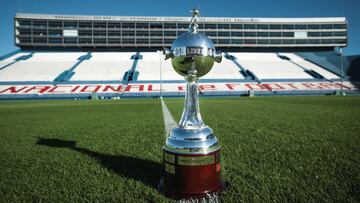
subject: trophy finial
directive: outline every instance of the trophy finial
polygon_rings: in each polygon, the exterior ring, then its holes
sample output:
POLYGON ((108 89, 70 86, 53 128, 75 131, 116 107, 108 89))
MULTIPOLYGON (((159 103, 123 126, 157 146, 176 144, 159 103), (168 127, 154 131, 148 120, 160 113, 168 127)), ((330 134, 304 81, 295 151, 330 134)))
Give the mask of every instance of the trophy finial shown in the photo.
POLYGON ((190 32, 195 33, 197 33, 197 30, 198 26, 197 21, 200 16, 200 14, 199 5, 195 6, 192 10, 189 11, 193 14, 192 15, 191 21, 189 27, 190 32))
POLYGON ((192 17, 200 17, 200 14, 199 5, 196 5, 190 12, 192 13, 192 17))
POLYGON ((195 6, 191 11, 192 12, 192 16, 188 31, 189 32, 184 33, 176 38, 173 43, 170 50, 166 49, 164 51, 165 59, 172 59, 172 65, 175 71, 187 79, 189 74, 193 75, 195 72, 188 70, 194 69, 196 70, 196 77, 199 78, 205 75, 212 69, 214 62, 220 63, 222 58, 221 53, 217 52, 211 39, 202 33, 198 32, 198 26, 197 21, 200 15, 199 6, 195 6))

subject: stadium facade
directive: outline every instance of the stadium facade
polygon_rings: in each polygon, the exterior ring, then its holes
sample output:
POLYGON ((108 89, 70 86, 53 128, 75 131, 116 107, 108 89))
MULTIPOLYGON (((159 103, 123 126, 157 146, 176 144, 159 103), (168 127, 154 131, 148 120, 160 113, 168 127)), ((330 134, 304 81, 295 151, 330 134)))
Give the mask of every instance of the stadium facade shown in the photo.
MULTIPOLYGON (((23 47, 28 46, 33 47, 37 46, 58 47, 132 47, 157 48, 170 47, 176 37, 186 32, 188 28, 190 19, 189 17, 135 17, 103 16, 78 16, 56 15, 18 14, 15 17, 15 33, 16 45, 23 47)), ((333 47, 343 47, 347 46, 347 23, 345 18, 224 18, 204 17, 199 19, 199 31, 210 37, 214 43, 218 48, 238 48, 249 47, 253 48, 264 47, 297 47, 324 48, 333 49, 333 47)))
MULTIPOLYGON (((175 72, 169 60, 165 61, 161 51, 165 47, 170 47, 173 40, 178 36, 187 31, 190 18, 184 17, 97 16, 25 14, 21 13, 14 16, 14 43, 21 49, 0 57, 0 99, 39 98, 78 98, 103 97, 107 98, 157 96, 184 96, 184 79, 175 72)), ((226 18, 204 17, 199 20, 199 31, 209 36, 214 42, 216 47, 224 53, 223 62, 215 65, 211 72, 200 80, 199 89, 202 95, 291 95, 332 94, 336 92, 357 93, 356 85, 346 75, 346 68, 350 62, 343 59, 334 49, 348 46, 346 18, 226 18), (343 63, 345 70, 341 68, 343 63)))

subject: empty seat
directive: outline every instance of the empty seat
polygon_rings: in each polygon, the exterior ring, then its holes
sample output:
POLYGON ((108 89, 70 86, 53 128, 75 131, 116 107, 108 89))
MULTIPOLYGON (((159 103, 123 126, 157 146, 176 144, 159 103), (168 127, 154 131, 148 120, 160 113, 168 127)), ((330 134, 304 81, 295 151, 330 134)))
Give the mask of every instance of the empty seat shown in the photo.
POLYGON ((26 53, 20 53, 13 56, 4 60, 12 63, 8 66, 0 71, 0 81, 4 82, 13 81, 45 81, 49 82, 54 80, 57 76, 66 70, 72 67, 76 62, 77 58, 84 54, 80 52, 68 52, 64 53, 58 52, 37 52, 32 54, 26 53), (16 60, 20 57, 24 57, 24 60, 16 60))
POLYGON ((308 74, 300 67, 294 64, 287 60, 282 59, 274 53, 232 53, 237 58, 237 62, 242 66, 247 69, 251 71, 260 79, 312 79, 313 77, 308 74))
POLYGON ((162 80, 183 80, 185 79, 175 72, 175 71, 172 67, 171 63, 171 59, 165 60, 164 61, 164 57, 161 53, 155 52, 141 52, 142 58, 142 59, 138 61, 137 68, 138 69, 136 69, 139 73, 137 80, 140 81, 160 81, 160 66, 161 68, 162 75, 162 80))
POLYGON ((306 60, 295 54, 291 53, 281 53, 281 54, 286 56, 292 60, 290 61, 292 61, 301 66, 307 69, 313 70, 320 74, 326 78, 331 79, 339 79, 339 76, 317 65, 306 60))
POLYGON ((75 74, 71 77, 70 81, 95 81, 118 80, 122 80, 125 73, 127 71, 132 67, 133 60, 131 60, 131 56, 136 53, 132 52, 93 52, 90 59, 82 61, 74 70, 75 74))
POLYGON ((239 69, 234 62, 228 59, 223 56, 221 63, 214 62, 214 66, 213 67, 209 73, 202 77, 202 79, 244 79, 244 77, 240 74, 239 69))

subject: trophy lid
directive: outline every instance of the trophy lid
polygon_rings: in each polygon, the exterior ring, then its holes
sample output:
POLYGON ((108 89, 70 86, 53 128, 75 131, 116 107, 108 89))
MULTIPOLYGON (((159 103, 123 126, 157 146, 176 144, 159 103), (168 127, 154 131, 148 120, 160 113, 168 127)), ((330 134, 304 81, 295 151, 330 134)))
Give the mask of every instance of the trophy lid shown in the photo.
POLYGON ((176 39, 174 41, 172 45, 171 49, 174 53, 175 56, 189 56, 193 55, 202 56, 213 56, 215 49, 213 42, 205 35, 201 33, 198 32, 198 26, 197 22, 200 15, 200 11, 197 5, 192 11, 191 9, 192 17, 192 18, 187 32, 181 35, 176 39))
POLYGON ((196 76, 197 78, 201 77, 205 75, 212 69, 214 62, 220 63, 222 58, 221 53, 217 53, 214 46, 213 42, 207 36, 203 34, 198 32, 197 28, 198 28, 197 20, 200 14, 198 7, 195 7, 192 11, 192 18, 190 23, 188 32, 184 33, 174 40, 171 49, 172 50, 164 49, 165 59, 172 58, 172 65, 175 71, 181 75, 186 77, 189 76, 196 76))

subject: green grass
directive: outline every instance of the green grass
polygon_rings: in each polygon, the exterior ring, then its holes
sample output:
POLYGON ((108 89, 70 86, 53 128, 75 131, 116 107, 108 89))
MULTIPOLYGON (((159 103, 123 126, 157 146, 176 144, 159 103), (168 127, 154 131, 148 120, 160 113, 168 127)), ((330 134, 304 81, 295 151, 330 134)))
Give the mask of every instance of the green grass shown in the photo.
MULTIPOLYGON (((161 150, 165 140, 162 114, 160 101, 151 99, 130 99, 117 101, 24 101, 0 102, 0 202, 27 202, 32 201, 59 202, 168 202, 167 198, 157 192, 156 185, 161 177, 161 150)), ((360 97, 265 97, 261 98, 200 98, 202 116, 206 124, 212 127, 222 146, 222 179, 230 186, 221 196, 221 200, 225 202, 235 201, 326 202, 360 201, 360 97)), ((164 99, 176 121, 180 118, 184 99, 164 99)))

